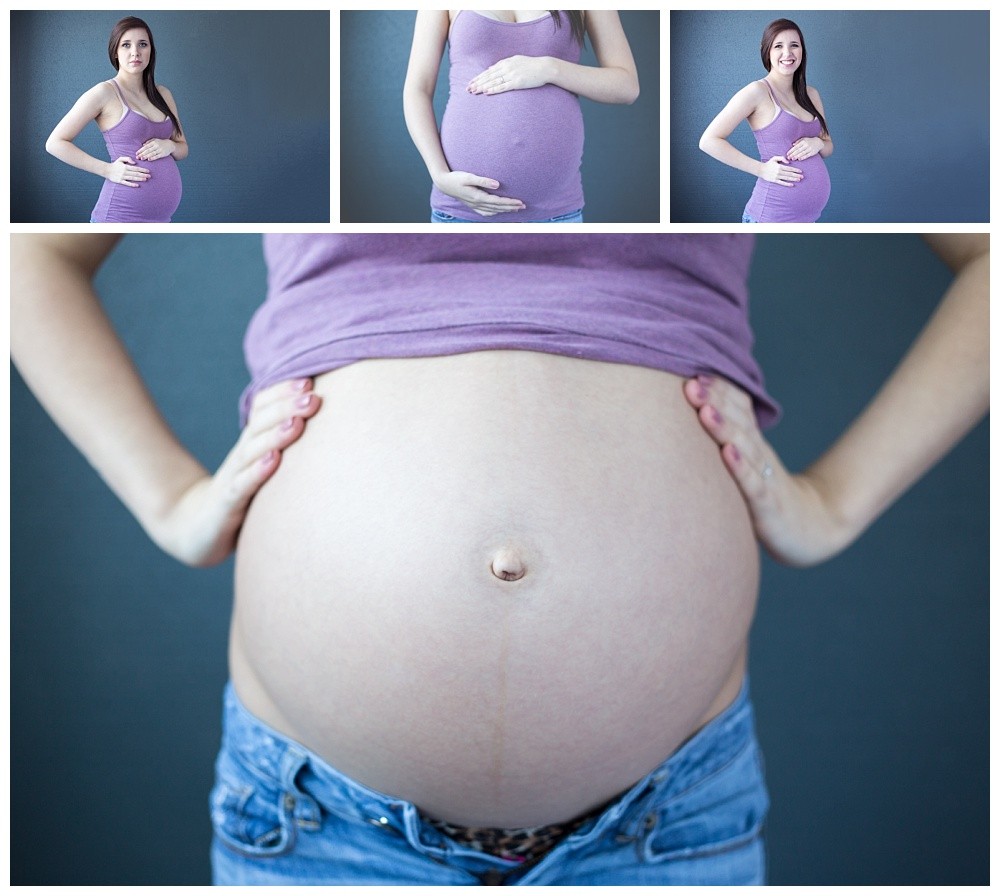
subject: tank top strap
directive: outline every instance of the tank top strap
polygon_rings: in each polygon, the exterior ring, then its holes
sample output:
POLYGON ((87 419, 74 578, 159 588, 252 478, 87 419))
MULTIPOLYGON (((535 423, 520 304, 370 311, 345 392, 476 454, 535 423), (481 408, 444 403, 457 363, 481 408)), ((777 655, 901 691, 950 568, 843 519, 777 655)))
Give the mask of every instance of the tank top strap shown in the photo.
POLYGON ((125 118, 130 108, 127 103, 115 79, 110 79, 107 83, 112 85, 121 103, 123 108, 121 117, 119 121, 125 118))
POLYGON ((770 85, 766 78, 760 79, 760 83, 764 84, 775 107, 775 118, 779 114, 782 108, 778 102, 770 85))

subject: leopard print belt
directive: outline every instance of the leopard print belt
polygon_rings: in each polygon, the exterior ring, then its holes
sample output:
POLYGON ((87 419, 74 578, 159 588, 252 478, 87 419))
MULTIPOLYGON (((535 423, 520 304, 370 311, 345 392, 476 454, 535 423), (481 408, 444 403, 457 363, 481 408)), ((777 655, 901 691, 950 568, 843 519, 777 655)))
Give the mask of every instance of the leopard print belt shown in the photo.
POLYGON ((508 828, 466 827, 431 818, 424 819, 450 839, 474 850, 505 859, 522 863, 536 860, 548 852, 563 839, 600 814, 606 806, 601 807, 575 819, 565 822, 528 828, 508 828))

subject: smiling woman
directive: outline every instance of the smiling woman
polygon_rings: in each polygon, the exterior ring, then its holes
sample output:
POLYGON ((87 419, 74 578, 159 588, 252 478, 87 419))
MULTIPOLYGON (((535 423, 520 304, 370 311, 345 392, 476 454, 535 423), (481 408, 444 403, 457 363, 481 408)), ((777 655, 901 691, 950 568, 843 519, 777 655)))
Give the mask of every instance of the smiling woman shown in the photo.
POLYGON ((800 28, 789 19, 778 19, 766 26, 761 43, 761 60, 769 75, 748 85, 736 94, 705 130, 698 145, 702 150, 723 163, 757 176, 757 182, 744 212, 743 223, 809 223, 817 221, 830 197, 830 179, 823 159, 833 153, 833 143, 828 130, 818 90, 806 85, 806 47, 800 28), (729 136, 744 118, 756 137, 760 161, 749 158, 728 142, 729 136))
POLYGON ((116 24, 109 39, 108 56, 118 75, 87 90, 53 130, 46 143, 46 150, 61 161, 104 178, 102 190, 91 216, 91 223, 168 223, 181 201, 182 185, 176 161, 187 157, 189 151, 172 94, 164 87, 156 85, 154 77, 156 54, 151 30, 144 20, 127 16, 116 24), (72 142, 90 121, 95 121, 104 136, 110 160, 106 162, 90 156, 72 142))

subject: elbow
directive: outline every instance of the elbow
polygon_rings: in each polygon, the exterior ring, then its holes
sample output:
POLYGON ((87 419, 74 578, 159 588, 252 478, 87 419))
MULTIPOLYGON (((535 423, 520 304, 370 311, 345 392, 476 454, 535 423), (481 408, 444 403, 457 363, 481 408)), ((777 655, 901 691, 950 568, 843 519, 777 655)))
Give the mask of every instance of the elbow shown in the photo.
POLYGON ((53 134, 50 134, 45 143, 45 148, 46 152, 53 156, 58 158, 59 156, 58 148, 62 141, 53 134))
POLYGON ((701 151, 707 154, 711 155, 710 148, 712 139, 706 131, 700 138, 698 146, 701 151))
POLYGON ((636 102, 640 94, 640 85, 637 77, 633 77, 626 85, 623 91, 621 103, 631 105, 636 102))

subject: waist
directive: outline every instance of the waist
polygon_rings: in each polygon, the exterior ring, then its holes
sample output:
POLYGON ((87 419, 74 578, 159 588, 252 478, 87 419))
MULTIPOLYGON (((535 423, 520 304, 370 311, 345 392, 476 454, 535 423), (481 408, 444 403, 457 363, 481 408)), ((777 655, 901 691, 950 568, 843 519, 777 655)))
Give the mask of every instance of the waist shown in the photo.
POLYGON ((572 818, 640 778, 696 728, 738 670, 756 596, 757 556, 743 502, 682 396, 680 378, 659 371, 524 352, 481 352, 444 358, 362 362, 316 379, 325 405, 252 505, 239 545, 232 653, 234 683, 251 710, 364 784, 411 799, 432 815, 457 823, 526 826, 572 818))

